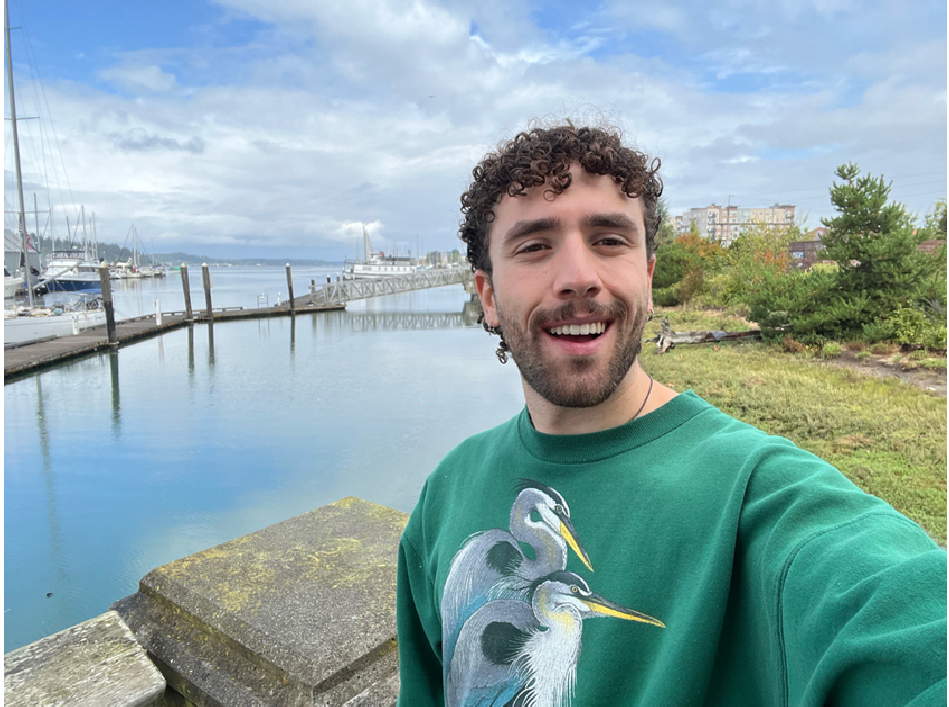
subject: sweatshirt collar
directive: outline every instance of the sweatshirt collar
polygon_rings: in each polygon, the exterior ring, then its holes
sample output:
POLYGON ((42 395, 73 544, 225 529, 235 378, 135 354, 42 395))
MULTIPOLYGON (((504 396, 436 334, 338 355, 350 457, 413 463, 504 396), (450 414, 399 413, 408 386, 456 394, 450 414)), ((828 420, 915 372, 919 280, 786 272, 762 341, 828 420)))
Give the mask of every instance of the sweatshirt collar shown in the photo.
POLYGON ((626 452, 655 440, 712 406, 697 396, 692 390, 688 390, 651 412, 617 427, 593 433, 573 435, 555 435, 538 432, 534 427, 526 405, 517 418, 517 431, 523 445, 532 456, 542 460, 557 463, 578 463, 598 461, 626 452))

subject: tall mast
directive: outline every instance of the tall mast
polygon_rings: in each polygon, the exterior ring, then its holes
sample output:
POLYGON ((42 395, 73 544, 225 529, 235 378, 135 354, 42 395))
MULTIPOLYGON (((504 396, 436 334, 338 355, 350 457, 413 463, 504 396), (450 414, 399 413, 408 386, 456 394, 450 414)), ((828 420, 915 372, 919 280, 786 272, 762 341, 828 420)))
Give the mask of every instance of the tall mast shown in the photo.
POLYGON ((82 239, 83 249, 83 255, 85 260, 89 260, 88 248, 88 244, 86 234, 86 220, 84 212, 84 204, 81 208, 82 239))
POLYGON ((38 223, 38 215, 36 194, 34 191, 33 195, 34 205, 34 218, 35 228, 34 236, 37 241, 36 251, 41 251, 41 241, 38 223))
POLYGON ((32 278, 29 260, 29 252, 25 224, 25 214, 20 157, 15 107, 12 65, 11 40, 8 10, 8 3, 4 2, 6 72, 9 89, 16 180, 19 205, 19 227, 21 239, 21 244, 25 266, 24 284, 28 293, 30 306, 33 307, 33 299, 32 278))

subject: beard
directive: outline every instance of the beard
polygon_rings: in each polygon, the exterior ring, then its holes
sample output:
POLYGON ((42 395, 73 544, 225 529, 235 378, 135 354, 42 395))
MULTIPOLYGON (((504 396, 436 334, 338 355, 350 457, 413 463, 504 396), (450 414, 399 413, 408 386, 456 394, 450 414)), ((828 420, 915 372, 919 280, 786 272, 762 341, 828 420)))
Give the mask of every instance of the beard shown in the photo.
POLYGON ((605 402, 617 389, 637 359, 642 347, 642 334, 647 320, 646 307, 640 304, 632 313, 624 302, 618 300, 606 306, 590 301, 581 304, 571 301, 556 309, 535 310, 529 318, 526 330, 518 321, 507 320, 499 304, 497 311, 504 339, 523 378, 534 391, 553 405, 570 408, 593 407, 605 402), (555 361, 545 354, 543 338, 549 335, 541 328, 544 322, 556 321, 578 316, 601 316, 612 320, 610 325, 615 339, 614 347, 605 361, 599 356, 577 356, 555 361))

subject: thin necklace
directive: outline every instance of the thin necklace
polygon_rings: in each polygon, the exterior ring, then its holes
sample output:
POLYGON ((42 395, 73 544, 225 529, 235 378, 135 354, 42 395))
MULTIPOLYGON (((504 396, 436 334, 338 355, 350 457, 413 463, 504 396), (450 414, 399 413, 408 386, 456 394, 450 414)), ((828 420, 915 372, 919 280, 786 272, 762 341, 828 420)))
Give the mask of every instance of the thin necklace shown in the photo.
POLYGON ((641 406, 637 412, 630 421, 637 419, 642 412, 646 405, 650 396, 651 392, 653 388, 654 380, 650 375, 650 384, 647 393, 641 406))

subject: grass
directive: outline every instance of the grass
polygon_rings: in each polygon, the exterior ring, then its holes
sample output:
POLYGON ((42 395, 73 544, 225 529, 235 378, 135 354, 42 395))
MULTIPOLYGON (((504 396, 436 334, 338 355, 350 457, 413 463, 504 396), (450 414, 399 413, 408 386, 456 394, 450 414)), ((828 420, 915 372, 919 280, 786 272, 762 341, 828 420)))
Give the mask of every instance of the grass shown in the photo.
POLYGON ((922 361, 922 364, 925 368, 933 370, 947 370, 947 359, 930 359, 928 360, 922 361))
MULTIPOLYGON (((724 411, 769 433, 782 435, 834 465, 862 489, 883 499, 922 526, 941 545, 946 545, 946 398, 931 396, 896 379, 865 376, 853 370, 821 366, 785 352, 781 345, 757 344, 722 344, 717 351, 708 345, 680 346, 660 356, 653 346, 645 343, 642 358, 643 367, 658 380, 681 392, 689 388, 724 411)), ((700 315, 682 313, 683 322, 701 321, 700 315)), ((682 326, 669 317, 675 330, 689 330, 690 326, 682 326)))
POLYGON ((647 332, 651 333, 651 328, 659 329, 662 318, 668 315, 670 326, 677 332, 723 330, 729 332, 736 332, 747 331, 753 328, 757 329, 757 325, 752 325, 740 315, 740 310, 734 309, 727 309, 723 311, 691 307, 687 305, 682 307, 664 308, 660 307, 655 309, 655 320, 647 326, 647 332))
POLYGON ((870 358, 873 354, 869 351, 859 351, 854 354, 855 359, 861 360, 870 358))

